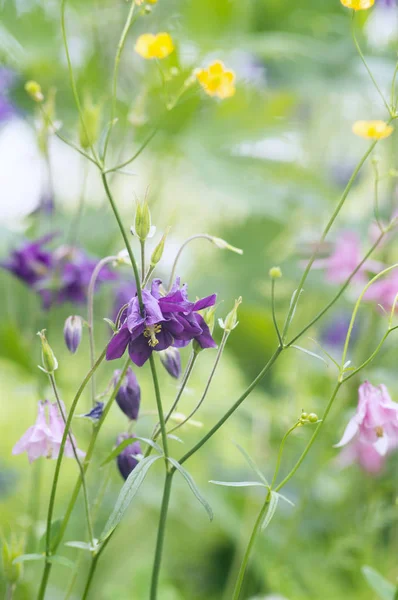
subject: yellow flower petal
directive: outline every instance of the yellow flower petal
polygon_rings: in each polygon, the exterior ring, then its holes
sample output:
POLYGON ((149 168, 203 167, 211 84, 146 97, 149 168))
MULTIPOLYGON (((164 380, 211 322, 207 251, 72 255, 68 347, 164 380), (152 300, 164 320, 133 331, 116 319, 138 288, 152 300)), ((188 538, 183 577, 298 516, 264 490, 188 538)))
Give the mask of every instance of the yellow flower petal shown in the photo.
POLYGON ((218 97, 222 99, 228 98, 234 95, 236 91, 234 84, 235 76, 234 72, 225 68, 224 64, 220 61, 215 61, 206 69, 202 69, 196 72, 197 80, 208 95, 218 97))
POLYGON ((167 33, 160 33, 156 35, 150 34, 144 34, 139 37, 135 45, 135 51, 141 56, 146 59, 151 59, 156 58, 161 59, 166 57, 174 51, 174 45, 171 36, 167 33))
POLYGON ((392 126, 383 121, 379 120, 373 121, 359 121, 355 122, 352 129, 355 134, 361 137, 369 139, 376 139, 378 140, 386 138, 390 136, 394 130, 392 126))
POLYGON ((356 11, 359 10, 366 10, 370 8, 374 5, 375 1, 376 0, 340 0, 342 5, 348 8, 350 8, 356 11))

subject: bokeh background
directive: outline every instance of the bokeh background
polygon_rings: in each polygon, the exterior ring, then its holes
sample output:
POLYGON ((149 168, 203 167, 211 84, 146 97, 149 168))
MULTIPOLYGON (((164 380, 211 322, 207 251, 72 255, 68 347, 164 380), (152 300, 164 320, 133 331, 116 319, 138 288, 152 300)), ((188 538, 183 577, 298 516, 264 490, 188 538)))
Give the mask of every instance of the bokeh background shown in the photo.
MULTIPOLYGON (((193 297, 218 292, 220 303, 217 316, 224 316, 238 296, 243 295, 239 326, 232 334, 209 395, 197 418, 204 424, 201 430, 187 427, 179 431, 185 446, 172 442, 172 455, 178 458, 226 411, 266 362, 277 343, 270 315, 269 267, 279 264, 285 277, 277 285, 277 317, 283 319, 312 243, 316 240, 367 144, 350 133, 354 119, 387 117, 350 39, 350 16, 337 0, 245 0, 159 0, 151 15, 141 18, 130 32, 122 60, 118 93, 118 121, 113 135, 112 162, 132 154, 157 122, 159 132, 127 174, 115 174, 111 184, 127 229, 133 223, 135 200, 147 194, 158 233, 172 227, 159 275, 166 278, 179 245, 194 232, 216 235, 245 250, 243 256, 220 250, 203 240, 194 242, 184 254, 179 270, 193 297), (166 65, 180 70, 170 85, 178 87, 191 70, 218 57, 237 73, 237 94, 221 103, 192 87, 172 113, 164 115, 165 98, 157 68, 134 53, 134 43, 140 32, 169 31, 177 49, 166 65)), ((390 338, 377 361, 342 391, 318 443, 285 491, 296 507, 282 504, 268 530, 259 538, 247 576, 242 598, 302 600, 372 600, 375 596, 360 571, 369 564, 393 582, 397 575, 397 457, 391 456, 382 474, 374 478, 354 466, 342 470, 334 448, 356 403, 359 382, 386 383, 394 400, 398 398, 396 341, 390 338)), ((70 241, 82 195, 85 205, 77 243, 98 259, 124 248, 95 168, 53 136, 47 162, 38 149, 35 107, 22 88, 27 79, 39 80, 45 93, 56 88, 56 116, 66 136, 77 140, 78 119, 70 88, 61 36, 59 0, 2 0, 0 13, 0 256, 3 261, 18 244, 48 232, 58 232, 57 243, 70 241), (43 210, 43 198, 53 200, 53 211, 43 210)), ((216 513, 212 524, 183 481, 175 477, 161 580, 160 600, 226 600, 230 598, 239 562, 264 495, 256 489, 218 488, 208 480, 247 480, 252 476, 234 441, 249 451, 268 478, 272 475, 280 439, 304 409, 322 414, 336 377, 334 367, 291 349, 222 429, 186 466, 216 513)), ((44 327, 60 364, 57 376, 67 406, 89 366, 87 336, 74 357, 66 352, 61 331, 69 314, 87 315, 85 306, 62 305, 44 314, 37 296, 9 273, 1 269, 0 364, 1 390, 0 531, 7 538, 13 533, 26 537, 26 551, 38 551, 44 528, 54 462, 42 460, 29 467, 26 456, 11 457, 12 447, 35 417, 37 400, 51 396, 45 376, 37 369, 41 352, 36 332, 44 327)), ((118 600, 147 598, 163 479, 161 464, 155 465, 103 557, 94 582, 92 598, 118 600)), ((69 0, 67 12, 67 29, 79 91, 102 105, 104 126, 109 115, 113 57, 129 5, 122 0, 69 0)), ((394 2, 377 0, 374 10, 358 16, 359 38, 382 89, 390 87, 398 45, 398 12, 394 2)), ((367 250, 373 238, 373 173, 370 163, 362 171, 329 241, 342 230, 356 231, 367 250)), ((386 327, 384 316, 370 304, 361 310, 351 359, 366 359, 386 327)), ((127 424, 116 406, 103 430, 89 478, 90 495, 94 498, 108 472, 98 468, 127 424)), ((300 329, 337 290, 316 270, 307 283, 292 329, 300 329)), ((338 359, 342 348, 329 332, 346 323, 358 291, 353 287, 308 336, 325 342, 338 359)), ((75 587, 68 597, 71 569, 55 565, 47 598, 80 598, 89 562, 85 555, 80 558, 75 587)), ((95 301, 97 347, 103 347, 110 333, 102 318, 111 316, 118 283, 103 285, 95 301)), ((136 371, 142 388, 142 414, 136 433, 148 437, 153 427, 155 401, 148 367, 136 371)), ((215 355, 212 350, 202 353, 180 409, 187 414, 204 386, 215 355)), ((113 463, 109 468, 109 481, 95 522, 98 533, 109 516, 123 481, 113 463)), ((312 434, 307 426, 288 439, 281 472, 286 474, 312 434)), ((25 564, 24 580, 14 595, 17 600, 34 598, 42 567, 34 562, 25 564)), ((72 461, 65 461, 55 514, 62 516, 78 471, 72 461)), ((382 173, 398 168, 396 139, 393 135, 378 151, 382 173)), ((387 219, 396 207, 395 178, 385 177, 380 197, 382 215, 387 219)), ((78 504, 64 541, 82 539, 84 512, 78 504)), ((178 386, 164 371, 160 372, 164 403, 170 406, 178 386)), ((82 449, 91 434, 90 423, 76 419, 74 428, 82 449)), ((393 236, 377 257, 388 264, 397 260, 396 243, 393 236)), ((101 368, 97 388, 105 391, 116 363, 101 368)), ((64 556, 77 561, 81 552, 63 546, 64 556)), ((306 334, 300 344, 314 352, 317 348, 306 334)), ((121 276, 128 281, 132 274, 125 266, 121 276)), ((90 405, 87 391, 80 412, 90 405)), ((6 589, 0 573, 0 594, 6 589)))

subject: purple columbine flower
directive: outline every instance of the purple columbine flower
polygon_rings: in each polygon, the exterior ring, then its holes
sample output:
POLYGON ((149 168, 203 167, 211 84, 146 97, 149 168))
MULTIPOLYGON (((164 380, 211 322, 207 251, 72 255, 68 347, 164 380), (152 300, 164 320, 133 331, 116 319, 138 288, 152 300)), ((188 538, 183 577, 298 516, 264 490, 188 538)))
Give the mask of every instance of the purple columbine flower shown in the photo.
POLYGON ((167 372, 173 377, 177 379, 181 376, 181 358, 178 348, 170 347, 164 351, 160 352, 160 358, 163 365, 167 372))
POLYGON ((79 316, 70 316, 65 320, 64 331, 64 337, 65 343, 70 352, 73 354, 76 352, 80 344, 82 338, 83 322, 82 318, 79 316))
MULTIPOLYGON (((38 415, 35 424, 29 428, 15 445, 12 451, 14 455, 20 454, 26 451, 30 463, 43 456, 47 458, 54 459, 58 458, 60 448, 65 427, 64 422, 58 408, 57 404, 52 404, 47 401, 38 403, 38 415)), ((74 457, 72 444, 68 436, 66 440, 64 455, 67 457, 74 457)), ((81 450, 77 449, 77 453, 80 458, 86 456, 81 450)), ((76 448, 76 443, 74 438, 72 438, 74 443, 76 448)))
MULTIPOLYGON (((139 412, 141 397, 141 390, 135 374, 131 368, 129 367, 122 383, 116 395, 116 401, 119 407, 126 416, 131 420, 137 420, 139 412)), ((121 373, 120 369, 114 372, 114 382, 115 386, 119 380, 121 373)))
POLYGON ((1 266, 14 274, 19 279, 32 288, 36 288, 38 284, 46 279, 53 268, 54 262, 52 253, 44 248, 45 244, 55 237, 51 234, 34 241, 23 244, 21 248, 12 252, 8 260, 4 261, 1 266))
POLYGON ((202 348, 217 347, 208 327, 199 311, 215 304, 216 298, 215 294, 204 298, 193 303, 188 300, 186 285, 181 287, 179 278, 168 294, 162 294, 161 280, 154 280, 150 291, 146 289, 142 290, 143 307, 143 314, 141 314, 138 297, 132 298, 124 314, 121 327, 108 344, 107 353, 107 360, 112 360, 122 357, 127 347, 131 359, 137 366, 141 366, 146 362, 153 352, 165 350, 171 346, 178 347, 184 347, 191 341, 195 339, 202 348))
MULTIPOLYGON (((137 465, 142 454, 141 447, 138 441, 136 441, 129 445, 121 451, 117 458, 117 465, 122 477, 126 480, 130 474, 134 469, 137 465)), ((119 445, 125 440, 130 438, 134 439, 134 435, 126 433, 124 434, 120 434, 117 439, 117 445, 119 445)))

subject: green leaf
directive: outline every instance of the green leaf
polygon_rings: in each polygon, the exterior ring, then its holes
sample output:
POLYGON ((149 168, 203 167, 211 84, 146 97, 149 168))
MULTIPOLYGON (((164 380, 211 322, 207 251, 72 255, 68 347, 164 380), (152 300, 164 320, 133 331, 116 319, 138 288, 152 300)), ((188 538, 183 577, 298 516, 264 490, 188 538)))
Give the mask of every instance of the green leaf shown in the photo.
POLYGON ((16 558, 13 560, 13 564, 17 564, 30 561, 34 561, 43 560, 46 558, 45 554, 41 553, 42 554, 35 553, 37 554, 27 554, 21 555, 16 558))
POLYGON ((370 586, 377 594, 380 600, 395 600, 397 591, 396 586, 387 580, 373 568, 368 566, 362 566, 362 572, 367 581, 370 586))
POLYGON ((160 455, 164 455, 162 449, 157 443, 152 440, 136 436, 135 437, 126 439, 122 442, 115 448, 112 451, 105 460, 101 463, 100 467, 104 467, 108 463, 117 458, 118 455, 127 447, 136 441, 141 441, 149 445, 159 452, 160 455))
POLYGON ((106 524, 103 532, 100 538, 99 544, 103 543, 113 532, 122 519, 132 500, 138 491, 148 472, 153 463, 161 457, 159 456, 149 456, 149 457, 142 459, 131 473, 124 484, 120 492, 113 511, 106 524))
POLYGON ((246 481, 236 482, 230 482, 220 481, 210 480, 209 483, 210 483, 222 486, 237 487, 246 487, 259 486, 267 488, 269 487, 265 484, 261 482, 246 481))
POLYGON ((328 364, 326 360, 324 358, 317 354, 302 347, 295 345, 290 346, 290 347, 298 350, 312 357, 316 358, 321 361, 328 366, 328 364))
POLYGON ((212 509, 209 504, 201 494, 194 481, 190 474, 182 467, 179 462, 174 459, 169 457, 169 462, 180 472, 187 482, 191 490, 195 496, 204 507, 211 521, 213 520, 213 513, 212 509))
POLYGON ((52 563, 56 563, 67 567, 72 569, 76 568, 74 562, 63 556, 58 555, 54 555, 50 557, 50 562, 52 563))
POLYGON ((251 468, 260 478, 266 485, 268 487, 270 486, 269 485, 266 479, 254 461, 244 448, 242 447, 237 443, 235 443, 236 446, 243 456, 251 468))
POLYGON ((180 438, 177 436, 173 434, 168 434, 167 436, 168 438, 178 442, 182 444, 184 444, 184 441, 180 438))
MULTIPOLYGON (((52 548, 54 542, 58 539, 59 534, 63 522, 63 518, 60 518, 53 521, 51 527, 51 537, 50 544, 52 548)), ((39 549, 45 552, 46 548, 46 531, 42 536, 39 542, 39 549)))
POLYGON ((275 513, 277 508, 280 495, 277 493, 272 491, 271 494, 268 509, 261 527, 263 531, 267 528, 271 521, 275 513))
POLYGON ((78 541, 71 541, 64 544, 67 546, 72 547, 91 552, 93 549, 90 543, 78 541))
POLYGON ((287 503, 293 507, 295 506, 295 504, 285 496, 277 492, 273 492, 273 493, 278 495, 280 499, 284 500, 287 503))

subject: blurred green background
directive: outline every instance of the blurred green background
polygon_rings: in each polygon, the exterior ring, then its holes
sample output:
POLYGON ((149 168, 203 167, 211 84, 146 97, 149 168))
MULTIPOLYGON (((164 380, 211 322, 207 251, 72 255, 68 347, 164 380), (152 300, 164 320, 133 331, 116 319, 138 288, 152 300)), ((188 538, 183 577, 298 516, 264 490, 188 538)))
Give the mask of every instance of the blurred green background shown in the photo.
MULTIPOLYGON (((277 344, 270 313, 269 267, 279 263, 285 276, 277 285, 277 316, 283 320, 310 244, 316 240, 367 143, 351 135, 351 124, 358 118, 387 118, 350 39, 350 16, 337 0, 160 0, 151 13, 139 19, 130 32, 121 63, 117 110, 119 119, 112 138, 111 164, 133 154, 157 123, 159 131, 148 148, 129 168, 132 174, 115 174, 111 184, 127 229, 133 223, 135 198, 147 194, 158 233, 172 227, 159 276, 167 277, 178 246, 193 233, 211 233, 245 250, 242 257, 220 250, 202 240, 191 243, 178 268, 193 297, 218 292, 218 316, 225 316, 237 296, 243 295, 239 327, 233 332, 206 402, 198 415, 204 429, 185 428, 179 431, 185 446, 172 442, 172 455, 179 459, 232 404, 266 362, 277 344), (171 113, 165 114, 165 97, 156 65, 134 54, 134 42, 140 33, 168 31, 176 44, 176 53, 162 64, 180 71, 167 85, 174 94, 192 69, 218 58, 237 73, 237 93, 232 99, 219 103, 193 86, 171 113)), ((394 400, 398 398, 396 342, 391 337, 375 363, 342 391, 319 441, 285 491, 296 507, 282 504, 268 530, 259 538, 246 579, 243 598, 285 598, 289 600, 371 600, 374 596, 360 570, 367 563, 393 582, 397 578, 397 460, 391 457, 384 473, 373 479, 354 466, 341 471, 334 448, 357 401, 357 387, 364 378, 387 385, 394 400)), ((216 513, 212 524, 178 475, 173 489, 160 588, 160 600, 226 600, 230 598, 238 566, 264 495, 256 489, 218 488, 207 481, 251 479, 250 471, 233 442, 249 451, 268 478, 272 476, 279 441, 303 410, 322 414, 337 376, 332 366, 290 349, 226 425, 186 466, 216 513)), ((55 230, 66 243, 82 192, 86 161, 54 138, 50 144, 50 159, 56 210, 51 216, 31 212, 48 189, 45 161, 39 156, 34 136, 35 108, 22 88, 27 79, 39 80, 45 93, 56 88, 56 112, 63 134, 76 141, 78 121, 68 78, 60 28, 59 0, 3 0, 0 11, 0 61, 16 74, 10 97, 18 114, 0 125, 0 165, 14 156, 12 169, 4 168, 0 180, 1 258, 25 238, 55 230), (22 180, 27 186, 22 195, 14 195, 22 180)), ((89 366, 87 337, 75 357, 67 354, 62 337, 63 322, 69 314, 86 314, 86 308, 67 305, 42 313, 37 297, 9 274, 1 271, 2 311, 0 322, 0 370, 1 384, 0 532, 8 539, 12 532, 26 537, 26 551, 37 551, 44 528, 54 462, 42 460, 29 467, 26 456, 11 457, 11 448, 35 418, 37 400, 52 396, 44 375, 35 367, 41 360, 36 332, 46 326, 49 340, 59 360, 58 382, 67 407, 89 366)), ((149 475, 102 558, 92 589, 92 599, 147 599, 163 479, 160 462, 149 475)), ((109 118, 112 68, 115 50, 130 5, 122 0, 69 0, 67 11, 67 29, 79 91, 102 105, 103 127, 109 118)), ((372 13, 358 16, 359 37, 383 90, 390 86, 398 45, 398 9, 378 0, 372 13)), ((124 248, 94 166, 86 172, 85 205, 78 243, 100 258, 124 248)), ((370 244, 373 215, 373 177, 371 166, 365 166, 335 227, 359 232, 365 251, 370 244)), ((118 434, 126 429, 126 421, 116 406, 101 433, 96 459, 89 472, 89 493, 94 498, 108 472, 98 466, 111 450, 118 434)), ((308 280, 293 326, 298 331, 336 291, 317 270, 308 280)), ((383 316, 369 305, 361 310, 354 357, 366 358, 386 327, 383 316)), ((156 405, 148 366, 136 371, 142 388, 142 414, 136 434, 150 437, 156 405)), ((205 385, 216 352, 203 352, 179 409, 187 414, 205 385)), ((115 285, 102 286, 95 303, 97 348, 103 347, 110 333, 102 318, 111 316, 115 285)), ((113 464, 95 527, 98 534, 109 516, 123 481, 113 464)), ((320 340, 325 327, 349 316, 357 293, 351 290, 308 336, 320 340)), ((24 579, 14 595, 17 600, 34 598, 43 566, 32 562, 25 565, 24 579)), ((286 474, 309 439, 311 427, 301 429, 288 441, 280 474, 286 474)), ((65 461, 55 515, 62 516, 78 471, 72 461, 65 461)), ((54 567, 47 598, 64 599, 72 573, 66 566, 54 567)), ((381 172, 397 167, 395 135, 378 150, 381 172)), ((381 212, 387 218, 396 207, 395 182, 389 178, 381 190, 381 212)), ((79 502, 64 540, 82 540, 84 511, 79 502)), ((161 370, 163 401, 169 407, 178 388, 173 380, 161 370)), ((73 426, 81 448, 86 448, 91 424, 77 419, 73 426)), ((118 363, 108 363, 99 371, 97 388, 104 391, 118 363)), ((80 599, 89 561, 83 556, 72 598, 80 599)), ((398 258, 393 238, 377 257, 390 264, 398 258)), ((306 334, 300 342, 306 349, 318 351, 306 334)), ((65 547, 61 551, 74 561, 79 551, 65 547)), ((88 390, 78 411, 82 414, 90 402, 88 390)), ((0 572, 0 593, 6 591, 0 572)))

